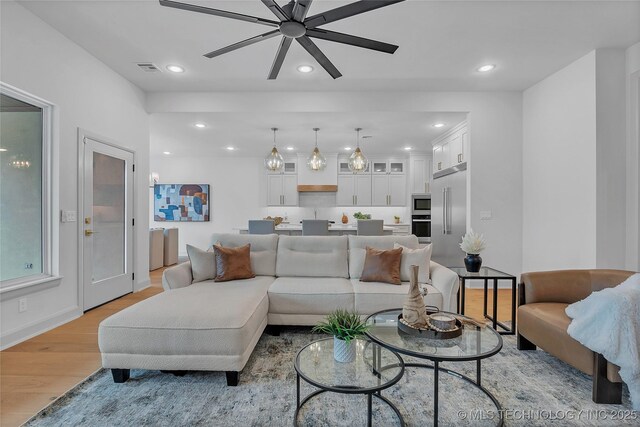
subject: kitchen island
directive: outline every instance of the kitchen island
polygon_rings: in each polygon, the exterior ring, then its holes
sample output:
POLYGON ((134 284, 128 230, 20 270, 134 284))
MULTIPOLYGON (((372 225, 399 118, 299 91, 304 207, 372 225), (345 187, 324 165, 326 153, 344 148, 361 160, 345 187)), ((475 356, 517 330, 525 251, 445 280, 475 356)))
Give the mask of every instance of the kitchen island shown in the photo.
MULTIPOLYGON (((329 224, 329 235, 353 235, 357 234, 357 228, 356 224, 329 224)), ((287 224, 283 223, 275 227, 276 234, 285 235, 302 235, 302 224, 287 224)), ((395 227, 383 226, 383 235, 390 235, 394 233, 395 227)), ((248 227, 246 227, 233 229, 239 231, 240 234, 248 234, 248 227)))

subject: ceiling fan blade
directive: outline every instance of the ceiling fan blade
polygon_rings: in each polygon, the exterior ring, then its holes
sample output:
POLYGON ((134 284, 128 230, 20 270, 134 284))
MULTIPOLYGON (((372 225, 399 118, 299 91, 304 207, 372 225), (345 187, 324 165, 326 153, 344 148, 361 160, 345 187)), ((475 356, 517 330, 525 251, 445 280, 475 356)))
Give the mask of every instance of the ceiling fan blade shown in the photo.
POLYGON ((332 78, 336 79, 342 76, 342 75, 326 56, 320 50, 313 41, 306 36, 300 37, 295 39, 307 52, 311 54, 318 63, 330 74, 332 78))
POLYGON ((287 15, 284 11, 275 1, 276 0, 262 0, 263 4, 268 7, 275 16, 281 21, 286 21, 290 20, 290 15, 287 15))
POLYGON ((293 9, 295 5, 295 0, 290 0, 286 5, 282 7, 283 12, 288 16, 293 16, 293 9))
POLYGON ((374 40, 337 32, 317 28, 315 29, 308 29, 306 33, 307 36, 330 41, 354 46, 392 54, 398 49, 398 46, 374 40))
POLYGON ((275 27, 279 27, 280 23, 275 21, 247 15, 231 12, 211 8, 195 5, 178 2, 171 0, 159 0, 160 5, 168 7, 206 14, 239 20, 275 27))
POLYGON ((269 39, 276 36, 280 34, 280 30, 275 30, 250 38, 217 50, 211 52, 203 55, 208 58, 212 58, 238 49, 247 46, 254 44, 261 41, 269 39))
POLYGON ((304 21, 305 26, 309 29, 325 24, 336 21, 376 9, 404 1, 405 0, 362 0, 357 2, 353 3, 311 16, 304 21))
POLYGON ((287 37, 283 37, 279 47, 270 71, 268 78, 269 80, 276 79, 278 75, 293 39, 287 37))
POLYGON ((308 12, 310 6, 313 0, 297 0, 293 9, 293 20, 295 21, 302 22, 305 18, 308 12))

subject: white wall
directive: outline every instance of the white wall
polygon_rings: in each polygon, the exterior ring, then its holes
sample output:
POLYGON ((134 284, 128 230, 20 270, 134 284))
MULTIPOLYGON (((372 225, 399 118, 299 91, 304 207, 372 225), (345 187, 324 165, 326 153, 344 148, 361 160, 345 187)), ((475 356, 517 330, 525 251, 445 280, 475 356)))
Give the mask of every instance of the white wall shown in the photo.
POLYGON ((523 96, 523 265, 524 271, 576 268, 625 268, 625 212, 626 171, 624 158, 626 121, 624 110, 624 52, 619 50, 599 50, 593 51, 526 90, 523 96))
MULTIPOLYGON (((175 184, 210 184, 210 221, 195 223, 153 222, 153 210, 149 213, 151 227, 179 228, 179 253, 186 256, 186 243, 205 249, 212 244, 211 235, 217 232, 233 232, 234 228, 246 226, 249 219, 261 218, 264 202, 262 198, 261 183, 264 179, 263 158, 253 157, 169 157, 151 157, 151 171, 159 173, 160 183, 175 184)), ((148 202, 152 207, 153 199, 152 189, 147 188, 148 202)))
MULTIPOLYGON (((136 289, 148 286, 148 161, 149 139, 148 116, 145 110, 144 94, 129 82, 18 4, 4 0, 1 4, 1 41, 2 61, 0 73, 3 82, 38 96, 56 105, 54 130, 59 147, 59 192, 56 201, 60 209, 78 211, 77 188, 78 161, 77 134, 79 127, 110 139, 136 151, 136 174, 143 178, 137 180, 136 217, 136 236, 139 243, 136 253, 136 289)), ((52 288, 27 294, 28 311, 18 313, 18 293, 2 293, 0 338, 4 347, 82 314, 82 303, 79 299, 78 260, 77 223, 60 224, 59 248, 61 284, 52 288)))
POLYGON ((523 270, 528 271, 552 269, 596 267, 596 140, 595 51, 583 57, 528 89, 524 92, 523 105, 523 270))
POLYGON ((148 93, 147 106, 149 113, 243 112, 249 114, 263 111, 280 112, 337 112, 341 113, 358 112, 440 112, 444 111, 469 113, 468 118, 470 133, 470 164, 469 173, 471 185, 469 207, 470 226, 486 235, 489 247, 483 255, 486 264, 514 274, 521 273, 522 249, 522 94, 518 92, 362 92, 257 93, 252 92, 234 93, 148 93), (491 210, 494 218, 488 221, 480 221, 480 211, 491 210))
POLYGON ((640 42, 626 49, 626 68, 625 73, 627 109, 627 149, 626 153, 627 181, 627 206, 626 213, 627 235, 626 247, 627 251, 626 260, 626 269, 640 271, 640 141, 640 42))

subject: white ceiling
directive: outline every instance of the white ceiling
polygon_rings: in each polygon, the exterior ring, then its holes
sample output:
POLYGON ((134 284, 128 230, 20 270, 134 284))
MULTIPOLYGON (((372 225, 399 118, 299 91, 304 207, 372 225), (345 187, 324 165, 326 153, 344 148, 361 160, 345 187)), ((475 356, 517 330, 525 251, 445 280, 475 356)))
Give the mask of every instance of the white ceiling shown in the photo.
MULTIPOLYGON (((274 90, 523 90, 595 48, 626 47, 640 40, 640 1, 429 1, 411 0, 330 24, 326 28, 400 45, 394 56, 320 40, 316 43, 345 76, 334 82, 298 44, 293 44, 277 81, 265 80, 280 39, 274 38, 213 59, 203 58, 204 53, 268 31, 270 27, 163 7, 156 1, 20 1, 24 6, 145 91, 274 90), (164 70, 161 74, 150 74, 139 70, 135 62, 154 62, 164 70), (496 71, 481 75, 474 70, 484 63, 497 63, 496 71), (179 76, 165 71, 167 64, 180 64, 188 70, 179 76), (313 64, 317 69, 307 76, 294 70, 299 64, 313 64)), ((233 1, 193 1, 206 6, 274 19, 270 11, 258 0, 237 0, 233 1)), ((312 4, 310 15, 342 5, 345 1, 317 0, 312 4)))
POLYGON ((323 153, 346 153, 345 146, 355 147, 356 136, 355 127, 363 128, 360 135, 373 137, 361 140, 361 147, 366 154, 407 154, 403 147, 411 147, 416 151, 427 152, 431 150, 431 141, 466 118, 466 113, 339 113, 265 113, 258 115, 235 113, 209 113, 205 114, 175 113, 151 114, 151 156, 160 155, 165 151, 171 152, 173 156, 192 156, 196 153, 203 156, 266 156, 273 143, 272 127, 278 127, 277 146, 283 155, 302 153, 306 155, 310 154, 315 142, 314 126, 320 128, 318 135, 319 147, 323 153), (438 122, 446 123, 444 127, 437 129, 431 126, 438 122), (208 126, 199 130, 193 125, 200 122, 208 126), (292 146, 296 150, 286 151, 286 146, 292 146), (234 151, 226 150, 227 146, 235 147, 234 151))

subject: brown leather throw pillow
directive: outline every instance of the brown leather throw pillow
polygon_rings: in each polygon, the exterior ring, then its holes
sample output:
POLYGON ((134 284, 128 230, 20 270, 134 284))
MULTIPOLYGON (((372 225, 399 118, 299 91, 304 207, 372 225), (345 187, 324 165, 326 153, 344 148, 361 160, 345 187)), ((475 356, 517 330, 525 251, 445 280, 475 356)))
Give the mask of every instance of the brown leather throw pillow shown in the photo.
POLYGON ((223 247, 219 245, 214 244, 214 249, 216 261, 216 276, 214 279, 215 282, 219 282, 243 279, 247 279, 255 277, 251 267, 250 256, 250 244, 234 248, 223 247))
POLYGON ((400 268, 402 253, 402 248, 387 250, 381 250, 369 247, 366 247, 366 255, 363 269, 360 281, 367 282, 383 282, 397 285, 401 285, 400 272, 400 268))

